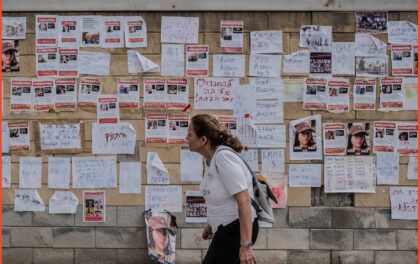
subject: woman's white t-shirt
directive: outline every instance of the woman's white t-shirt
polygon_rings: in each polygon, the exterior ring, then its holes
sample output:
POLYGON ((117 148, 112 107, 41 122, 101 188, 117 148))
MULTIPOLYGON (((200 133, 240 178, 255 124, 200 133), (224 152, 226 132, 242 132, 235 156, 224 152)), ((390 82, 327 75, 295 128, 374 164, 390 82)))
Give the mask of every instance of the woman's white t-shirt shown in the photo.
MULTIPOLYGON (((212 158, 209 165, 206 166, 204 177, 200 185, 201 192, 204 197, 207 208, 207 216, 208 222, 212 227, 212 232, 215 233, 220 225, 224 226, 234 221, 239 218, 238 207, 237 202, 233 195, 247 189, 251 198, 254 199, 252 183, 252 176, 247 167, 240 158, 236 154, 229 150, 221 150, 224 148, 229 148, 225 146, 219 146, 212 158)), ((256 218, 255 210, 251 204, 252 219, 256 218)))

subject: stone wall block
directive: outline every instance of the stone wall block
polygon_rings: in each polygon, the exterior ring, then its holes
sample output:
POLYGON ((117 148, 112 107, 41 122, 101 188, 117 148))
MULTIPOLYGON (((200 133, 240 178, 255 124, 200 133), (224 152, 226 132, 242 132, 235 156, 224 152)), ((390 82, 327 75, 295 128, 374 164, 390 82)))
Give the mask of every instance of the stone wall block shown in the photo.
POLYGON ((289 223, 290 227, 295 228, 331 228, 331 208, 322 208, 300 207, 289 207, 289 223))
POLYGON ((396 250, 397 248, 396 230, 390 229, 355 229, 354 232, 354 249, 367 250, 396 250))
POLYGON ((52 228, 48 227, 13 227, 11 230, 11 246, 14 247, 53 247, 53 235, 52 228))
POLYGON ((310 235, 310 249, 321 249, 344 250, 353 250, 353 230, 349 229, 334 229, 330 230, 326 229, 321 229, 317 230, 312 229, 310 235))

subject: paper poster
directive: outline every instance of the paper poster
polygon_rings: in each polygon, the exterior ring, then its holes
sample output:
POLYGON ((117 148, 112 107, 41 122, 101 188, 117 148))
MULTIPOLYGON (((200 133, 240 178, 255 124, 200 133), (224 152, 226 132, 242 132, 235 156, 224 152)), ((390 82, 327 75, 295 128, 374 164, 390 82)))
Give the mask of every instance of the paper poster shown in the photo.
POLYGON ((186 215, 185 222, 188 223, 207 223, 207 207, 205 203, 205 200, 200 191, 186 191, 186 215))
POLYGON ((67 192, 63 191, 59 191, 54 193, 54 195, 50 198, 49 203, 49 214, 76 214, 77 209, 79 201, 75 195, 72 192, 68 191, 67 192))
POLYGON ((307 74, 309 73, 310 59, 310 54, 308 50, 302 50, 284 56, 283 67, 283 72, 286 73, 298 73, 307 74))
POLYGON ((94 135, 92 138, 92 154, 135 154, 136 138, 136 132, 130 123, 126 122, 120 122, 122 123, 110 124, 104 124, 92 123, 92 135, 94 135))
POLYGON ((331 61, 331 52, 323 53, 310 52, 310 69, 309 73, 311 77, 327 77, 331 76, 332 72, 331 61))
POLYGON ((2 40, 2 72, 18 72, 19 70, 19 64, 20 60, 19 51, 19 40, 2 40))
POLYGON ((356 46, 355 54, 356 56, 365 57, 385 56, 386 54, 387 44, 379 39, 375 37, 368 34, 356 34, 355 37, 355 48, 356 46))
POLYGON ((379 57, 356 57, 356 76, 359 77, 359 76, 364 77, 383 77, 387 76, 388 72, 388 56, 383 56, 379 57))
POLYGON ((81 31, 82 41, 80 47, 101 47, 102 43, 101 42, 102 35, 103 33, 102 20, 102 16, 82 16, 81 19, 82 26, 81 31))
POLYGON ((108 76, 110 72, 110 64, 111 54, 107 53, 93 52, 84 52, 84 51, 79 53, 79 70, 80 74, 88 74, 97 75, 108 76))
POLYGON ((350 98, 349 94, 351 85, 348 79, 343 79, 336 78, 328 80, 328 84, 327 88, 328 90, 327 111, 334 113, 338 113, 349 112, 350 98))
POLYGON ((405 155, 416 156, 418 153, 418 124, 416 123, 397 123, 397 131, 398 135, 397 144, 397 152, 401 155, 405 155))
POLYGON ((257 137, 256 139, 257 141, 255 147, 264 148, 285 148, 286 146, 286 129, 285 125, 255 125, 257 137))
POLYGON ((41 189, 42 166, 42 158, 40 157, 19 157, 19 188, 40 189, 41 189))
POLYGON ((58 28, 58 17, 54 15, 36 15, 35 30, 36 28, 36 45, 37 47, 44 46, 52 47, 57 46, 58 28))
POLYGON ((413 45, 418 43, 418 26, 410 22, 406 21, 388 21, 387 25, 388 29, 388 43, 399 44, 413 44, 413 45))
POLYGON ((108 123, 119 123, 119 103, 118 96, 114 95, 101 95, 98 97, 97 106, 97 122, 101 124, 108 123))
POLYGON ((74 48, 78 48, 81 42, 81 26, 80 17, 76 16, 60 16, 58 20, 59 21, 58 34, 58 47, 74 48))
POLYGON ((373 143, 374 147, 373 149, 375 153, 384 152, 395 152, 396 148, 395 149, 396 143, 396 137, 397 133, 396 128, 396 124, 395 122, 385 121, 375 121, 374 124, 374 132, 373 143))
POLYGON ((326 110, 327 108, 328 97, 327 92, 327 79, 315 78, 304 78, 303 103, 303 108, 310 110, 326 110))
MULTIPOLYGON (((76 49, 63 48, 59 48, 58 76, 61 77, 65 77, 69 78, 73 77, 77 77, 79 76, 79 64, 80 58, 79 51, 76 47, 76 49)), ((80 65, 83 65, 81 61, 80 65)), ((88 65, 91 67, 94 65, 88 65)))
POLYGON ((128 73, 133 73, 154 72, 160 72, 160 66, 156 64, 144 56, 134 50, 127 50, 128 73))
POLYGON ((322 142, 321 119, 321 115, 315 115, 304 118, 296 120, 291 121, 289 128, 290 152, 290 160, 322 160, 322 142))
POLYGON ((69 157, 48 157, 48 188, 53 189, 69 189, 70 181, 70 166, 71 158, 69 157))
POLYGON ((243 53, 243 21, 239 21, 221 20, 221 31, 220 42, 221 46, 220 51, 227 53, 243 53))
POLYGON ((182 212, 182 186, 169 185, 171 186, 145 186, 145 206, 146 210, 151 209, 155 211, 161 211, 178 212, 182 212))
POLYGON ((282 31, 276 31, 272 30, 274 31, 251 31, 250 33, 251 45, 251 53, 282 53, 283 51, 282 31))
POLYGON ((286 208, 287 204, 287 184, 288 186, 287 179, 287 174, 284 174, 276 172, 263 172, 262 175, 267 181, 272 191, 278 202, 276 205, 273 201, 270 201, 273 208, 286 208))
POLYGON ((321 187, 321 164, 289 164, 289 187, 321 187))
POLYGON ((387 27, 388 13, 385 11, 365 11, 363 12, 359 11, 355 13, 356 19, 356 33, 367 33, 374 34, 387 33, 387 27))
POLYGON ((246 115, 242 116, 238 116, 237 123, 237 128, 238 134, 237 136, 241 142, 243 146, 248 147, 258 147, 257 140, 258 135, 257 134, 257 128, 250 117, 250 115, 246 115))
POLYGON ((72 171, 73 179, 72 183, 74 188, 117 188, 117 177, 116 160, 116 156, 104 156, 102 157, 72 157, 72 171))
POLYGON ((77 100, 77 95, 76 88, 77 86, 76 79, 55 79, 55 86, 54 107, 56 111, 65 110, 70 111, 68 110, 74 111, 76 110, 77 100))
POLYGON ((54 105, 53 101, 54 97, 54 93, 52 91, 54 87, 54 81, 52 80, 33 79, 32 84, 33 90, 32 94, 32 98, 33 110, 36 111, 49 111, 53 109, 54 105))
POLYGON ((166 82, 167 90, 165 107, 170 110, 182 110, 188 105, 189 87, 188 79, 186 78, 180 78, 178 79, 167 79, 166 82))
POLYGON ((141 162, 120 162, 119 179, 119 193, 130 194, 140 194, 141 192, 141 180, 142 176, 141 169, 141 162))
POLYGON ((184 76, 184 45, 162 44, 161 65, 162 69, 161 74, 163 76, 184 76))
POLYGON ((418 220, 418 191, 417 187, 390 187, 391 212, 391 219, 417 220, 418 220))
POLYGON ((353 123, 349 122, 347 125, 346 136, 347 134, 347 142, 346 155, 370 155, 370 123, 353 123))
POLYGON ((117 79, 117 89, 119 106, 121 110, 121 108, 138 109, 140 105, 139 101, 140 99, 140 80, 138 79, 117 79))
POLYGON ((70 149, 81 149, 81 130, 80 123, 64 124, 47 124, 39 123, 40 133, 40 141, 41 149, 44 150, 70 149))
POLYGON ((355 51, 356 47, 354 42, 332 42, 332 75, 355 75, 355 51))
POLYGON ((255 87, 251 87, 250 85, 239 85, 235 86, 233 91, 234 101, 234 116, 242 116, 247 114, 254 113, 256 110, 256 100, 255 102, 256 95, 256 91, 255 87))
POLYGON ((409 76, 413 75, 413 61, 412 46, 410 45, 396 45, 394 43, 391 47, 392 69, 392 75, 395 76, 409 76))
POLYGON ((304 48, 309 48, 311 52, 331 52, 332 30, 332 26, 305 25, 302 25, 300 29, 300 34, 299 47, 304 48))
POLYGON ((10 99, 10 109, 12 112, 29 111, 31 110, 32 98, 31 89, 32 91, 32 80, 14 79, 11 80, 10 99))
POLYGON ((187 76, 208 76, 209 74, 209 46, 207 45, 187 45, 186 50, 186 72, 187 76))
POLYGON ((284 96, 283 85, 283 80, 280 78, 249 78, 250 86, 254 91, 255 89, 255 95, 254 100, 257 99, 257 100, 266 99, 271 99, 284 96))
POLYGON ((44 212, 45 210, 45 206, 43 201, 39 195, 37 190, 29 189, 15 189, 14 200, 14 210, 18 212, 25 211, 35 211, 44 212))
POLYGON ((175 263, 176 237, 177 227, 175 221, 175 217, 167 212, 162 212, 151 210, 145 211, 144 217, 146 225, 147 243, 148 250, 147 254, 151 260, 155 260, 152 262, 158 263, 171 264, 175 263))
POLYGON ((11 156, 2 156, 2 188, 10 188, 11 186, 11 156))
POLYGON ((267 55, 252 54, 250 55, 249 70, 249 76, 266 77, 280 77, 281 72, 281 68, 282 56, 280 55, 267 55))
POLYGON ((148 152, 147 157, 146 172, 147 170, 147 183, 150 184, 169 184, 169 174, 165 166, 161 160, 156 152, 148 152))
POLYGON ((374 157, 370 156, 362 157, 347 157, 332 156, 328 157, 325 157, 324 170, 324 185, 325 193, 375 193, 376 170, 375 168, 374 157))
POLYGON ((405 95, 403 107, 404 110, 418 110, 418 99, 417 101, 418 95, 418 79, 416 78, 404 78, 403 81, 403 88, 405 92, 405 95))
POLYGON ((25 39, 26 37, 26 17, 2 17, 2 39, 25 39))
POLYGON ((234 101, 233 92, 235 86, 239 85, 239 80, 236 78, 194 78, 194 109, 219 109, 232 110, 234 105, 234 101))
POLYGON ((418 178, 418 157, 410 157, 409 160, 408 166, 407 179, 412 180, 417 180, 418 178))
POLYGON ((132 48, 147 47, 147 26, 145 20, 140 16, 126 16, 122 18, 124 19, 125 44, 127 48, 132 48))
POLYGON ((57 77, 58 73, 58 49, 56 48, 36 48, 36 69, 37 77, 57 77))
POLYGON ((380 111, 395 111, 402 110, 404 102, 405 94, 403 84, 403 78, 394 78, 388 77, 390 78, 380 78, 380 111))
POLYGON ((102 44, 102 48, 123 48, 124 46, 124 29, 123 25, 124 25, 122 16, 103 16, 102 19, 102 25, 105 29, 101 35, 101 39, 100 41, 102 44))
POLYGON ((197 44, 198 42, 199 21, 199 17, 184 17, 166 16, 162 16, 161 27, 161 43, 184 43, 197 44))
POLYGON ((382 152, 376 153, 376 162, 377 184, 380 185, 388 185, 393 184, 397 185, 399 182, 399 157, 398 153, 380 153, 382 152))
POLYGON ((165 143, 167 142, 168 132, 168 124, 167 115, 146 115, 145 137, 146 143, 165 143))
POLYGON ((267 149, 265 150, 261 150, 261 157, 262 171, 267 172, 277 172, 284 173, 285 171, 285 163, 284 150, 282 149, 267 149))
POLYGON ((2 148, 2 153, 9 153, 10 149, 9 145, 10 137, 8 129, 8 122, 6 121, 2 121, 2 142, 1 140, 2 148))
POLYGON ((181 180, 182 182, 189 181, 194 181, 198 182, 201 181, 203 173, 203 156, 200 154, 196 152, 192 152, 188 150, 184 149, 180 150, 180 166, 181 180))
POLYGON ((144 84, 143 82, 144 91, 143 96, 144 108, 165 108, 166 96, 166 83, 165 79, 152 79, 144 78, 144 84))
POLYGON ((353 89, 353 93, 354 105, 353 103, 354 110, 375 110, 376 106, 376 79, 360 78, 356 78, 354 82, 353 89))
POLYGON ((283 81, 284 95, 284 102, 302 102, 303 100, 303 79, 284 79, 283 81))
POLYGON ((241 152, 240 155, 245 162, 247 162, 253 171, 259 171, 258 165, 259 157, 258 159, 259 153, 258 149, 248 149, 241 152))
POLYGON ((98 190, 96 191, 83 191, 83 222, 105 222, 105 211, 106 207, 105 202, 105 191, 102 191, 98 190))
POLYGON ((19 122, 15 123, 13 122, 9 122, 8 125, 9 141, 9 145, 10 151, 22 151, 29 150, 30 146, 30 139, 29 122, 19 122))
POLYGON ((96 108, 96 103, 98 99, 98 98, 101 94, 101 85, 99 79, 91 77, 85 77, 80 79, 79 98, 79 107, 90 108, 96 108))
POLYGON ((324 128, 323 130, 324 132, 324 140, 323 144, 324 148, 324 155, 342 155, 346 154, 346 148, 347 144, 346 139, 346 128, 344 123, 325 123, 323 124, 324 128))
POLYGON ((189 116, 187 115, 179 115, 177 116, 169 116, 168 119, 168 143, 171 144, 187 144, 188 142, 187 143, 186 137, 188 133, 189 120, 189 116))
POLYGON ((245 77, 245 55, 240 55, 218 54, 214 54, 213 57, 213 76, 230 77, 245 77))
POLYGON ((258 100, 254 101, 255 107, 255 112, 251 112, 251 116, 255 124, 278 123, 283 123, 283 115, 284 117, 283 108, 283 102, 280 98, 280 97, 275 99, 269 100, 258 100))
POLYGON ((235 137, 237 134, 237 117, 235 116, 217 116, 216 118, 220 125, 222 131, 223 130, 229 130, 235 137))

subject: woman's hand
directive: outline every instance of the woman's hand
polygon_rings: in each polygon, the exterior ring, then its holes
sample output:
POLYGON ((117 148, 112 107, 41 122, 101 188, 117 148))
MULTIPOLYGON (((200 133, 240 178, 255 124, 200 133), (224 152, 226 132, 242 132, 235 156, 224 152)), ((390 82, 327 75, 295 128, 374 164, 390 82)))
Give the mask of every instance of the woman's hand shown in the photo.
POLYGON ((256 264, 256 258, 254 253, 252 249, 253 248, 244 247, 246 246, 242 246, 240 247, 239 256, 240 260, 240 264, 256 264))
POLYGON ((207 225, 204 229, 203 231, 202 238, 205 240, 213 239, 214 235, 212 232, 212 228, 211 225, 207 225))

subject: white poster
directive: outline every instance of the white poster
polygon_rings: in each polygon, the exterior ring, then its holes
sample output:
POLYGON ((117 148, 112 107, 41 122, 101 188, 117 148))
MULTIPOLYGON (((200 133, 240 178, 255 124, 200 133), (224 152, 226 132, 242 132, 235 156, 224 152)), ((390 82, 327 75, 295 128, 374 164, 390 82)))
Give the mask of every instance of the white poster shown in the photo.
POLYGON ((35 211, 44 212, 45 210, 45 206, 43 201, 36 190, 30 189, 17 189, 15 190, 14 199, 14 210, 18 212, 25 211, 35 211))
POLYGON ((124 46, 124 36, 123 17, 121 16, 103 16, 102 19, 102 27, 105 28, 105 29, 101 35, 101 39, 100 41, 102 44, 102 48, 123 48, 124 46))
POLYGON ((29 122, 20 122, 14 123, 9 122, 8 125, 9 143, 9 147, 10 151, 25 151, 30 149, 30 133, 29 122))
POLYGON ((68 191, 59 191, 54 193, 54 195, 50 198, 49 203, 49 214, 76 214, 77 209, 79 201, 77 198, 72 192, 68 191))
POLYGON ((245 55, 240 55, 218 54, 214 54, 213 57, 213 76, 230 77, 245 77, 245 55))
POLYGON ((356 76, 359 77, 386 77, 388 73, 388 56, 366 57, 361 57, 357 56, 356 59, 356 76))
POLYGON ((392 71, 392 75, 395 76, 409 76, 413 75, 413 46, 409 45, 399 45, 393 44, 392 46, 391 44, 392 71))
POLYGON ((50 48, 36 48, 36 71, 37 77, 57 77, 58 73, 58 49, 54 47, 50 48))
POLYGON ((101 47, 102 44, 101 41, 102 36, 103 32, 102 21, 102 16, 82 16, 81 19, 82 27, 81 31, 82 37, 82 42, 80 46, 83 47, 101 47))
POLYGON ((398 153, 380 153, 376 153, 376 162, 377 184, 380 185, 398 185, 399 181, 399 157, 398 153))
POLYGON ((110 64, 111 54, 107 53, 93 52, 88 52, 82 51, 84 52, 80 52, 79 59, 79 70, 80 74, 90 74, 95 75, 108 76, 110 73, 110 64))
POLYGON ((267 55, 252 54, 250 55, 249 70, 249 76, 266 77, 280 77, 281 72, 281 68, 282 56, 280 55, 267 55))
POLYGON ((170 110, 176 110, 180 111, 186 108, 189 103, 189 84, 187 78, 172 78, 166 80, 166 96, 163 97, 166 98, 165 107, 170 110))
POLYGON ((173 185, 169 186, 145 186, 145 210, 151 209, 154 211, 168 211, 172 213, 175 212, 182 212, 182 186, 176 186, 173 185))
POLYGON ((310 54, 308 50, 301 50, 284 56, 283 68, 283 72, 286 73, 296 73, 309 74, 310 58, 310 54))
POLYGON ((418 124, 416 123, 397 123, 397 131, 398 135, 397 144, 397 152, 401 155, 417 156, 418 152, 418 124))
POLYGON ((356 47, 354 42, 332 42, 332 75, 355 75, 355 49, 356 47))
POLYGON ((380 111, 398 111, 403 109, 403 107, 405 96, 404 88, 403 83, 403 78, 394 78, 388 77, 390 78, 380 78, 380 111))
POLYGON ((187 76, 208 76, 209 74, 209 46, 207 45, 187 45, 186 50, 186 72, 187 76))
POLYGON ((70 168, 71 158, 69 157, 49 157, 48 160, 48 188, 53 189, 69 189, 70 181, 70 168))
POLYGON ((248 149, 247 147, 247 149, 241 152, 240 155, 248 164, 254 172, 255 171, 259 171, 258 165, 259 157, 258 159, 259 154, 259 150, 257 149, 248 149))
MULTIPOLYGON (((80 59, 79 50, 78 48, 74 49, 68 48, 59 48, 58 74, 59 77, 67 77, 65 78, 79 77, 79 64, 80 59)), ((81 66, 83 64, 81 63, 80 63, 81 66)))
POLYGON ((203 173, 203 156, 200 154, 196 152, 190 152, 192 151, 182 149, 181 151, 180 149, 180 165, 181 181, 185 182, 186 181, 195 181, 197 182, 201 181, 203 173))
POLYGON ((410 157, 409 160, 408 166, 407 179, 412 180, 417 180, 418 178, 418 157, 410 157))
POLYGON ((9 145, 10 137, 8 129, 8 122, 6 121, 2 121, 2 153, 9 153, 10 149, 9 145))
POLYGON ((284 102, 302 102, 303 100, 303 79, 285 79, 283 80, 284 98, 284 102))
POLYGON ((343 79, 335 78, 328 80, 328 87, 327 85, 328 90, 327 111, 334 113, 341 113, 349 111, 350 99, 350 89, 351 85, 348 79, 343 79))
POLYGON ((413 45, 418 43, 418 26, 410 22, 406 21, 388 21, 387 25, 388 37, 388 43, 399 44, 413 44, 413 45))
POLYGON ((186 142, 186 137, 188 133, 189 120, 189 116, 187 115, 178 115, 174 116, 174 115, 168 117, 168 143, 171 144, 188 144, 187 140, 186 142))
POLYGON ((118 79, 117 82, 117 89, 119 105, 120 109, 123 108, 134 109, 138 109, 140 104, 139 102, 140 98, 140 80, 138 79, 133 79, 129 78, 131 79, 118 79))
POLYGON ((323 144, 324 148, 324 155, 342 155, 346 154, 347 139, 345 131, 346 131, 346 127, 344 123, 323 123, 324 129, 323 128, 324 135, 324 140, 323 144))
POLYGON ((132 48, 147 47, 147 26, 145 20, 140 16, 125 16, 124 18, 123 16, 124 22, 125 40, 125 44, 127 48, 132 48))
POLYGON ((143 88, 144 86, 143 95, 143 105, 145 109, 148 108, 165 108, 166 99, 167 91, 167 87, 165 79, 144 78, 143 81, 143 88))
POLYGON ((243 53, 243 21, 222 20, 221 22, 220 49, 221 52, 230 53, 243 53))
POLYGON ((162 70, 161 73, 162 76, 184 76, 184 45, 162 44, 161 65, 162 70))
POLYGON ((262 171, 267 172, 277 172, 284 173, 285 171, 285 163, 284 150, 282 149, 267 149, 265 150, 261 150, 261 157, 262 171))
POLYGON ((267 99, 282 98, 284 97, 283 80, 280 78, 250 78, 249 81, 250 82, 249 86, 255 91, 255 95, 254 99, 260 100, 267 99))
MULTIPOLYGON (((239 139, 245 148, 252 147, 256 148, 258 147, 257 140, 258 135, 257 128, 250 117, 250 115, 247 115, 243 116, 238 116, 237 123, 237 127, 238 135, 237 135, 239 139)), ((273 146, 268 146, 271 147, 273 146)))
POLYGON ((55 92, 54 101, 54 107, 56 111, 61 111, 59 110, 68 111, 74 111, 76 110, 77 100, 77 80, 75 79, 55 79, 55 88, 53 92, 54 94, 55 92))
POLYGON ((15 79, 11 79, 10 100, 10 110, 13 112, 30 111, 32 106, 32 93, 31 95, 32 87, 32 80, 15 79))
POLYGON ((80 123, 68 124, 44 124, 40 123, 40 132, 41 148, 42 150, 69 149, 81 149, 81 132, 80 123))
POLYGON ((367 34, 356 34, 355 37, 355 44, 356 50, 355 55, 357 56, 366 57, 385 56, 386 52, 387 44, 383 42, 377 38, 371 35, 367 34))
POLYGON ((154 72, 160 72, 160 66, 156 64, 144 56, 134 50, 127 50, 128 73, 133 73, 154 72))
POLYGON ((404 78, 403 81, 403 86, 405 93, 405 100, 403 105, 403 109, 406 110, 418 110, 418 79, 416 78, 404 78))
POLYGON ((354 122, 347 122, 346 136, 347 138, 347 144, 346 155, 369 155, 371 151, 370 142, 370 123, 368 122, 352 123, 354 122))
POLYGON ((289 187, 321 187, 321 164, 289 164, 289 187))
POLYGON ((36 15, 35 27, 36 31, 36 45, 37 47, 44 46, 53 47, 57 46, 58 29, 57 25, 58 19, 58 17, 54 15, 36 15))
POLYGON ((328 97, 327 90, 327 79, 315 78, 304 78, 303 101, 303 108, 310 110, 326 110, 327 108, 328 97))
POLYGON ((374 153, 383 152, 396 152, 396 145, 397 133, 396 124, 395 122, 387 121, 374 121, 374 129, 373 146, 374 153))
POLYGON ((229 130, 232 134, 233 136, 237 136, 237 117, 235 116, 222 116, 218 115, 216 118, 219 123, 222 130, 229 130))
POLYGON ((255 147, 264 148, 285 148, 286 146, 286 129, 285 125, 255 125, 256 131, 256 145, 252 145, 255 147))
POLYGON ((185 222, 188 223, 207 223, 207 208, 205 202, 205 200, 200 191, 186 191, 186 209, 185 207, 186 215, 185 222))
POLYGON ((2 20, 2 39, 25 39, 26 37, 26 17, 4 17, 3 15, 2 20))
POLYGON ((230 110, 234 109, 234 102, 233 91, 235 86, 239 85, 239 80, 236 78, 194 78, 194 109, 221 109, 230 110))
POLYGON ((97 122, 101 124, 110 123, 119 123, 119 107, 118 98, 115 94, 113 95, 101 95, 98 97, 97 106, 97 122))
POLYGON ((10 188, 11 186, 11 156, 2 156, 2 188, 10 188))
POLYGON ((237 85, 234 89, 233 91, 234 95, 234 116, 243 116, 247 114, 254 113, 256 110, 255 105, 256 107, 256 102, 255 100, 256 96, 255 87, 250 87, 250 85, 237 85))
POLYGON ((417 220, 418 220, 418 191, 417 187, 390 187, 391 213, 391 219, 417 220))
POLYGON ((58 37, 58 47, 77 48, 80 46, 81 40, 81 23, 80 18, 82 17, 76 16, 60 16, 58 22, 59 20, 58 37))
POLYGON ((42 157, 19 157, 19 188, 41 189, 42 166, 42 157))
POLYGON ((289 128, 290 152, 290 160, 322 160, 322 142, 321 119, 321 115, 315 115, 304 118, 296 120, 291 121, 289 128))
POLYGON ((353 93, 354 105, 353 103, 354 110, 375 110, 376 106, 376 83, 377 83, 376 79, 360 78, 356 78, 354 82, 353 89, 353 93))
POLYGON ((161 27, 161 43, 184 43, 197 44, 198 42, 199 21, 199 17, 184 17, 166 16, 162 16, 161 27))
POLYGON ((33 110, 41 112, 41 111, 46 112, 52 110, 54 106, 54 101, 53 103, 54 95, 53 91, 54 85, 54 81, 52 80, 33 79, 32 83, 32 87, 33 91, 31 94, 32 94, 32 100, 33 110))
POLYGON ((161 160, 156 152, 148 152, 147 157, 146 172, 147 170, 147 183, 150 184, 169 184, 169 174, 165 166, 161 160))
POLYGON ((94 135, 92 138, 92 154, 134 154, 135 150, 136 142, 136 132, 130 123, 126 122, 120 122, 122 123, 110 124, 104 124, 92 123, 92 135, 94 135))
POLYGON ((331 52, 332 32, 332 26, 305 25, 302 25, 300 29, 300 34, 299 47, 306 48, 310 48, 310 52, 331 52))
POLYGON ((167 115, 147 115, 145 121, 146 122, 145 127, 145 139, 146 143, 165 143, 167 142, 168 134, 168 124, 167 115))
POLYGON ((274 31, 251 31, 250 33, 251 45, 251 53, 282 53, 283 51, 282 36, 283 31, 276 31, 272 30, 274 31))
POLYGON ((268 100, 257 100, 252 103, 255 104, 255 111, 251 113, 251 116, 255 124, 278 123, 283 123, 283 101, 279 98, 268 100))
POLYGON ((119 186, 119 193, 129 194, 140 194, 141 192, 141 180, 142 176, 141 171, 141 162, 120 162, 119 167, 120 165, 119 176, 120 176, 119 181, 120 185, 119 186))
POLYGON ((79 97, 79 104, 78 102, 79 107, 90 108, 95 108, 96 110, 96 105, 98 98, 101 94, 101 85, 99 79, 90 77, 85 77, 80 79, 80 85, 78 97, 79 97))
POLYGON ((72 157, 72 171, 73 179, 72 183, 74 188, 116 188, 117 184, 116 157, 114 156, 106 156, 102 157, 72 157))

